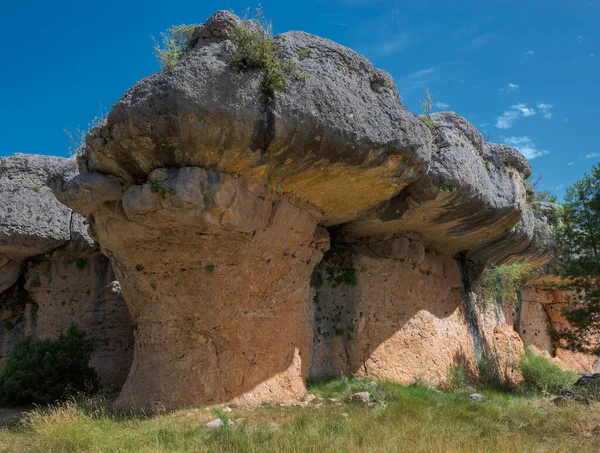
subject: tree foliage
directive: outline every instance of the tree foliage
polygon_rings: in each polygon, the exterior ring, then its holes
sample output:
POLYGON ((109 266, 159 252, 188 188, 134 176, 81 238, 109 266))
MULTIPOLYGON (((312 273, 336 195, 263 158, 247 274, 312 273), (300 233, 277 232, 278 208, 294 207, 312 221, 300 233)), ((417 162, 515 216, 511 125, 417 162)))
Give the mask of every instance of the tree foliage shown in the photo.
POLYGON ((73 324, 66 332, 62 330, 57 339, 36 339, 30 336, 24 338, 17 343, 12 350, 8 359, 4 370, 0 375, 0 405, 21 405, 33 403, 48 404, 67 397, 69 392, 87 392, 96 390, 98 385, 98 377, 95 370, 88 365, 94 347, 92 342, 84 337, 86 333, 73 324))
POLYGON ((559 211, 559 224, 556 230, 556 238, 559 252, 558 267, 560 275, 564 280, 563 289, 571 291, 570 306, 565 312, 565 317, 571 324, 571 328, 558 333, 570 349, 593 353, 600 352, 597 336, 600 332, 600 165, 593 166, 590 174, 585 174, 584 177, 567 190, 564 202, 559 211))

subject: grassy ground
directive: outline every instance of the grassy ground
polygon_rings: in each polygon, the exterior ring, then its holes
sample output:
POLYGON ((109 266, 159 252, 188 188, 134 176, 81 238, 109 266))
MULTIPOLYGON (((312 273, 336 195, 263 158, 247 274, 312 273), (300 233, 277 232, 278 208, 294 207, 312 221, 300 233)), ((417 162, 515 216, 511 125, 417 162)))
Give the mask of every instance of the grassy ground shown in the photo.
POLYGON ((52 409, 34 410, 25 414, 22 420, 0 429, 0 451, 39 452, 319 452, 520 452, 600 451, 600 435, 594 434, 594 429, 600 422, 600 406, 571 403, 556 407, 548 398, 534 398, 483 391, 487 401, 480 403, 469 402, 469 392, 444 393, 418 386, 407 387, 385 382, 374 384, 367 380, 337 380, 312 386, 310 392, 319 397, 306 407, 285 407, 235 408, 228 414, 218 413, 233 420, 243 418, 236 426, 207 430, 203 424, 215 417, 215 411, 208 409, 188 409, 148 416, 117 414, 98 402, 68 403, 52 409), (377 400, 372 406, 346 401, 348 394, 367 389, 377 400))

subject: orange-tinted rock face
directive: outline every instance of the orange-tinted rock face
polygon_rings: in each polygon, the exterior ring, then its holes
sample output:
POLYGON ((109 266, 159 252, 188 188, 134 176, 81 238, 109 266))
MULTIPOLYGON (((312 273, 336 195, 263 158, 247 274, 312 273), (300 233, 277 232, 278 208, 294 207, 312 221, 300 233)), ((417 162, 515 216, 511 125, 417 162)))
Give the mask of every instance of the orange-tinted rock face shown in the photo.
POLYGON ((126 380, 133 356, 133 328, 131 319, 108 260, 98 252, 75 253, 59 249, 51 254, 30 260, 20 283, 2 295, 4 309, 2 313, 3 326, 0 330, 0 343, 1 351, 0 366, 3 366, 14 343, 25 335, 32 335, 37 338, 55 338, 61 330, 74 323, 86 332, 86 336, 94 342, 95 348, 90 364, 98 373, 104 387, 120 388, 126 380))
POLYGON ((559 290, 549 290, 533 287, 527 287, 522 293, 523 301, 520 318, 519 331, 526 347, 532 346, 548 357, 555 363, 563 368, 579 373, 592 373, 597 372, 597 365, 598 357, 577 352, 570 351, 560 347, 560 342, 552 339, 552 332, 558 332, 570 326, 562 314, 563 309, 567 307, 569 295, 559 290))
POLYGON ((397 238, 391 240, 357 246, 348 257, 340 261, 329 255, 319 268, 324 283, 316 288, 317 294, 314 305, 314 349, 311 377, 337 376, 342 372, 407 383, 421 378, 436 383, 445 379, 448 366, 457 363, 473 364, 475 358, 472 337, 466 322, 462 294, 463 286, 456 261, 446 256, 425 252, 421 243, 417 239, 397 238), (349 268, 354 270, 357 285, 351 286, 354 281, 347 278, 349 268))
POLYGON ((236 178, 199 169, 171 171, 160 184, 167 191, 164 195, 150 184, 135 186, 125 193, 123 203, 104 208, 94 214, 96 233, 118 276, 136 328, 134 361, 127 381, 118 400, 120 406, 153 407, 157 403, 167 407, 215 403, 233 400, 256 404, 266 401, 288 401, 297 399, 304 394, 311 349, 307 323, 310 272, 321 257, 314 235, 317 223, 308 212, 265 191, 246 186, 236 178))

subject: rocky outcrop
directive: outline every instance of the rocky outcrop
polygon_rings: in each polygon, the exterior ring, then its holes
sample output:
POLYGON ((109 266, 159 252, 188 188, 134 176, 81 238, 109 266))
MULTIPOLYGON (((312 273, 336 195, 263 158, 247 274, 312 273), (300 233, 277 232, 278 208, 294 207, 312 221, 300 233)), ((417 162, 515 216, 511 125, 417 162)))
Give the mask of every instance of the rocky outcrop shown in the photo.
POLYGON ((125 380, 131 361, 133 346, 132 323, 108 259, 104 257, 87 233, 84 219, 59 202, 45 183, 49 175, 58 173, 64 177, 76 176, 75 161, 55 157, 32 155, 16 155, 0 159, 0 263, 5 263, 0 269, 0 367, 4 363, 14 343, 25 335, 32 335, 38 338, 53 337, 73 323, 86 331, 88 337, 94 341, 96 348, 90 363, 98 371, 103 386, 120 387, 125 380))
POLYGON ((475 364, 473 344, 463 302, 463 285, 458 263, 450 257, 426 250, 418 237, 414 235, 397 237, 386 240, 339 246, 328 253, 313 275, 314 296, 313 300, 314 338, 311 377, 315 379, 338 376, 342 373, 395 381, 407 384, 419 379, 435 383, 443 382, 447 368, 457 362, 475 364))
POLYGON ((135 359, 117 404, 123 407, 179 406, 232 401, 253 403, 295 400, 305 392, 305 379, 344 372, 408 382, 422 377, 439 382, 450 365, 464 362, 472 368, 483 353, 493 352, 504 362, 506 376, 512 377, 511 365, 525 348, 502 306, 487 310, 474 293, 475 281, 483 266, 529 259, 538 266, 549 261, 549 243, 543 241, 545 224, 528 205, 523 181, 532 172, 525 158, 513 147, 488 143, 469 121, 452 112, 435 113, 425 123, 402 107, 393 78, 350 49, 303 32, 290 32, 274 37, 282 67, 291 68, 284 91, 264 90, 265 69, 233 70, 231 63, 238 50, 229 37, 241 20, 227 12, 218 12, 197 28, 179 63, 144 79, 131 88, 92 131, 78 157, 79 175, 70 177, 58 171, 50 177, 57 199, 87 217, 92 235, 113 265, 135 326, 135 359))
POLYGON ((543 354, 563 368, 579 373, 592 374, 599 371, 600 360, 597 356, 566 350, 556 334, 570 327, 563 314, 563 310, 568 308, 570 293, 546 286, 544 287, 529 285, 522 292, 522 303, 519 307, 519 315, 514 326, 521 336, 526 347, 532 347, 538 352, 543 354))
MULTIPOLYGON (((425 243, 450 256, 462 251, 469 251, 470 259, 484 263, 489 260, 489 256, 479 254, 479 249, 493 243, 507 234, 519 221, 526 209, 525 191, 522 181, 532 172, 525 159, 514 148, 485 143, 480 133, 467 120, 452 112, 431 114, 434 150, 427 174, 418 181, 347 226, 344 231, 353 236, 369 236, 402 232, 418 232, 425 243)), ((522 247, 521 242, 527 243, 531 236, 526 234, 524 238, 516 243, 516 248, 522 247)), ((506 253, 514 251, 509 248, 506 253)))

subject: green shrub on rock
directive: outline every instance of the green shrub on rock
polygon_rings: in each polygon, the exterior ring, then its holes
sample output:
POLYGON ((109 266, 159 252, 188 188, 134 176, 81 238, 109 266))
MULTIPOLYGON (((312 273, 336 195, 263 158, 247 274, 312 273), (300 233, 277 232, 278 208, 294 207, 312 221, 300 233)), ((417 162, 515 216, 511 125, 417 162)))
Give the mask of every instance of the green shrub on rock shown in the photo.
POLYGON ((10 354, 4 370, 0 375, 0 404, 4 406, 24 405, 33 403, 46 404, 65 398, 68 392, 89 392, 97 390, 98 384, 98 376, 95 370, 89 366, 89 361, 94 348, 92 342, 85 338, 85 332, 73 324, 68 330, 62 331, 56 339, 38 339, 28 336, 17 342, 10 354))
POLYGON ((525 354, 522 356, 517 364, 517 368, 523 376, 522 387, 525 391, 536 392, 546 392, 550 393, 557 392, 566 387, 572 386, 577 380, 579 376, 573 372, 565 371, 558 367, 542 356, 534 354, 531 350, 526 350, 525 354))

